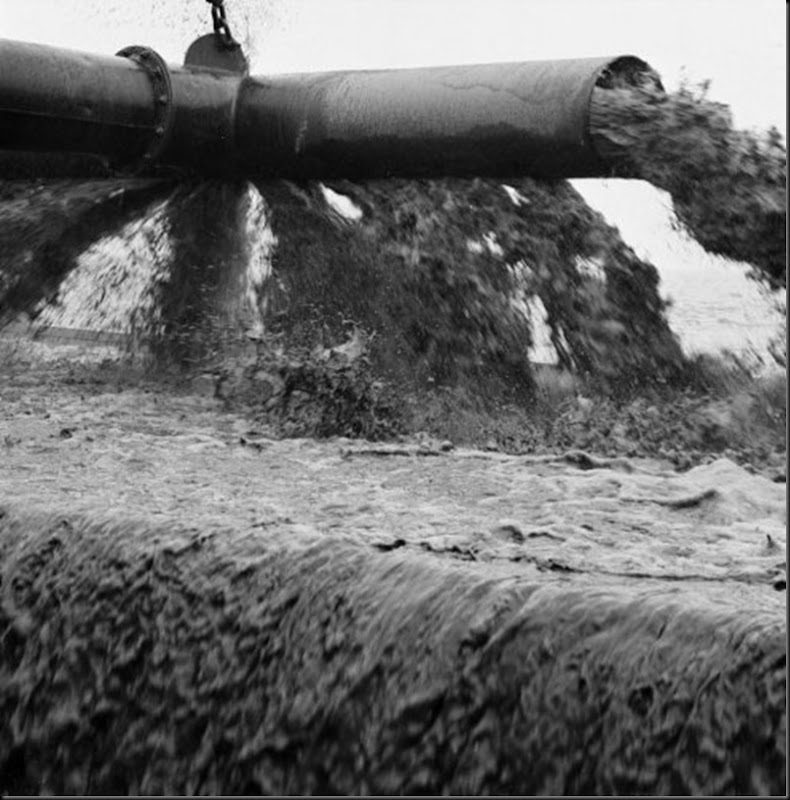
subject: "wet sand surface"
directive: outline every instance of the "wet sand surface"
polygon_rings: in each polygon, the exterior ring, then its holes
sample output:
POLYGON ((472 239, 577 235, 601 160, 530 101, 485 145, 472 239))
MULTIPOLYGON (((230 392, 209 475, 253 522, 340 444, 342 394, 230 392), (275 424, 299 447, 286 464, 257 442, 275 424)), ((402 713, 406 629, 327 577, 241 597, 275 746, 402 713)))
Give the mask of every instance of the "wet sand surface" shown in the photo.
POLYGON ((5 657, 0 667, 5 791, 188 793, 783 793, 785 748, 786 487, 722 459, 680 474, 658 460, 601 458, 582 452, 530 457, 459 449, 430 440, 385 445, 348 440, 275 440, 209 398, 128 388, 116 391, 53 380, 34 370, 5 377, 0 390, 0 560, 5 657))

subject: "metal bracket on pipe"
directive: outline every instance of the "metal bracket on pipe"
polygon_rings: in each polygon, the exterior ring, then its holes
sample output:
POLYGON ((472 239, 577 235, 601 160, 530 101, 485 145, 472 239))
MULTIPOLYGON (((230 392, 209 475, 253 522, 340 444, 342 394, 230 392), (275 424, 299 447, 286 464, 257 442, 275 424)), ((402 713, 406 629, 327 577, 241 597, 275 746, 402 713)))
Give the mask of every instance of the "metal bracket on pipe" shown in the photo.
POLYGON ((169 68, 163 58, 154 50, 144 46, 133 45, 124 48, 116 53, 117 56, 128 58, 142 67, 151 82, 154 100, 154 113, 151 136, 147 148, 137 162, 124 166, 131 171, 138 172, 149 168, 156 163, 167 143, 169 133, 172 127, 174 113, 173 102, 173 92, 169 68))
POLYGON ((240 46, 229 48, 223 44, 216 34, 211 33, 202 36, 195 40, 189 47, 186 53, 184 63, 187 67, 227 72, 246 76, 249 72, 249 65, 240 46))

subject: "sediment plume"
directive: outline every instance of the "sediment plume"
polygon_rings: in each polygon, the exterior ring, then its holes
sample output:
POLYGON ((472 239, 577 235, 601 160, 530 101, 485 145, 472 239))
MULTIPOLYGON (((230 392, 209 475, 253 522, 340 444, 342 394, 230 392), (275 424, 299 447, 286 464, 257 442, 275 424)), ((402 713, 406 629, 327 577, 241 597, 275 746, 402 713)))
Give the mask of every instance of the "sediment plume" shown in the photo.
POLYGON ((763 135, 735 129, 729 107, 706 99, 704 85, 696 90, 685 86, 675 93, 665 93, 647 73, 640 82, 621 82, 609 76, 593 91, 590 119, 591 136, 599 154, 615 165, 619 174, 641 178, 671 194, 675 213, 681 226, 709 252, 753 265, 756 277, 773 288, 786 288, 786 149, 779 132, 774 129, 763 135))
POLYGON ((90 180, 62 179, 0 181, 0 327, 11 322, 22 313, 34 315, 49 304, 57 303, 60 286, 77 265, 79 256, 97 241, 120 231, 126 224, 145 216, 151 203, 167 195, 172 188, 170 183, 151 179, 98 178, 90 180))
POLYGON ((135 339, 145 343, 154 362, 190 367, 232 356, 232 342, 243 341, 246 334, 260 334, 267 318, 263 288, 270 273, 271 253, 274 243, 269 225, 269 210, 260 194, 248 182, 196 181, 180 185, 168 200, 162 222, 167 242, 166 266, 145 289, 146 303, 156 315, 136 315, 134 319, 135 339))

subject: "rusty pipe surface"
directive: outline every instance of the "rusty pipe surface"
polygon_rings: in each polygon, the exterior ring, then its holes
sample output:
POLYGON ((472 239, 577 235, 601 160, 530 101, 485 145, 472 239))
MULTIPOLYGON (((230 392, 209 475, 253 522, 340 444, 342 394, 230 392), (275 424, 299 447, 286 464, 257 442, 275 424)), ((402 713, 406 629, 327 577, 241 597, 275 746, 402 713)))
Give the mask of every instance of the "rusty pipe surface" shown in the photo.
POLYGON ((596 152, 589 136, 589 106, 593 87, 604 70, 648 70, 648 64, 632 56, 388 70, 338 72, 257 77, 193 66, 164 68, 167 75, 153 80, 150 65, 126 57, 93 55, 39 45, 0 40, 0 150, 94 154, 121 163, 149 156, 148 166, 174 167, 205 174, 267 178, 327 178, 485 176, 587 177, 611 174, 611 167, 596 152))

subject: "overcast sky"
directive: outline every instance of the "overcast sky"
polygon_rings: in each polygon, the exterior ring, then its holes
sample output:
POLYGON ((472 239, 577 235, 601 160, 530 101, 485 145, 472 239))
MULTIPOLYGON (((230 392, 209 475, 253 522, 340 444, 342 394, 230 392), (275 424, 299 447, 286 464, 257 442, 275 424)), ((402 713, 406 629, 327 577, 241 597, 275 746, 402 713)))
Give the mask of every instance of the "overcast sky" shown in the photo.
MULTIPOLYGON (((644 59, 659 71, 668 90, 676 87, 683 76, 693 82, 711 79, 710 97, 731 105, 738 127, 765 129, 774 124, 786 135, 786 9, 781 0, 225 0, 232 31, 247 45, 254 73, 389 67, 575 57, 631 53, 644 59)), ((0 37, 32 41, 109 54, 128 44, 146 44, 158 50, 168 61, 179 64, 191 39, 210 29, 210 7, 204 0, 0 0, 0 37)), ((699 259, 701 251, 671 232, 667 198, 639 181, 584 181, 575 183, 590 203, 605 213, 639 254, 650 258, 663 270, 699 259)))

